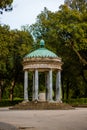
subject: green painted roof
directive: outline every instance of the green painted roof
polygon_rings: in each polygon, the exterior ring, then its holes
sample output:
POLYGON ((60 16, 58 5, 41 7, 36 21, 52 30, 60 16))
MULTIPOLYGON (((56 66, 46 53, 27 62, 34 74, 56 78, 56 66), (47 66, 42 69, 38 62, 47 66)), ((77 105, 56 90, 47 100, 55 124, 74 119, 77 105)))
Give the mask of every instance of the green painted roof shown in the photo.
POLYGON ((33 51, 25 56, 25 58, 37 58, 41 57, 46 58, 44 57, 57 58, 58 56, 56 54, 49 50, 45 48, 44 47, 45 43, 44 40, 41 40, 40 43, 41 48, 40 46, 40 48, 34 51, 33 51))

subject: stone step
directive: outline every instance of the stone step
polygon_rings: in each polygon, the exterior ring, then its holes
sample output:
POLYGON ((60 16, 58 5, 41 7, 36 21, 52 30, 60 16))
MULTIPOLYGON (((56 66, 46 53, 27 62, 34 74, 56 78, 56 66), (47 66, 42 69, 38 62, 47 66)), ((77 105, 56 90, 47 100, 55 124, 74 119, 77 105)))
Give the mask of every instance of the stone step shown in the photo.
POLYGON ((73 107, 68 104, 63 103, 49 102, 24 102, 17 104, 9 109, 14 109, 18 110, 16 109, 23 110, 53 110, 64 109, 62 110, 67 109, 73 109, 73 107))

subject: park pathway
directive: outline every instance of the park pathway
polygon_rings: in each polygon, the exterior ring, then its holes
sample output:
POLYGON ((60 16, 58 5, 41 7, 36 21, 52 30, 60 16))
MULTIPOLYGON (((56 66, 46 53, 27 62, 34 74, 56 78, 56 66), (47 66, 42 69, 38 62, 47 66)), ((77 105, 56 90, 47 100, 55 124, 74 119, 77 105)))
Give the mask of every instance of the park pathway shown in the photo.
POLYGON ((87 108, 78 108, 71 110, 10 110, 7 108, 0 108, 0 130, 87 130, 87 108))

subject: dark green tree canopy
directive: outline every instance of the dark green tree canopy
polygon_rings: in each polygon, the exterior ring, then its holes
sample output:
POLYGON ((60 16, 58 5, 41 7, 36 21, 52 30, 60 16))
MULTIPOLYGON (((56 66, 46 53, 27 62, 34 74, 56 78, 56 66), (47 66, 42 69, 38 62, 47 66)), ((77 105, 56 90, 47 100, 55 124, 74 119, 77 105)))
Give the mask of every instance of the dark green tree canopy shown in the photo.
MULTIPOLYGON (((23 82, 23 71, 22 62, 23 58, 25 55, 26 54, 31 50, 33 41, 32 37, 29 32, 25 31, 21 30, 23 31, 15 30, 10 30, 10 27, 6 25, 2 26, 0 24, 0 86, 2 91, 6 91, 4 90, 8 87, 10 90, 12 94, 13 92, 13 90, 15 86, 17 83, 22 84, 23 82)), ((3 92, 2 93, 3 95, 3 92)))
POLYGON ((11 11, 12 9, 12 4, 13 0, 0 0, 0 14, 3 14, 3 11, 11 11))
POLYGON ((71 9, 75 9, 82 12, 85 11, 87 11, 87 0, 65 0, 65 4, 67 4, 71 9))
MULTIPOLYGON (((64 91, 68 91, 65 93, 68 94, 69 94, 69 90, 76 94, 71 94, 74 96, 79 96, 86 95, 85 90, 86 92, 87 86, 86 88, 87 84, 87 15, 86 11, 84 11, 82 12, 77 9, 72 9, 68 6, 66 4, 61 6, 60 5, 60 10, 56 12, 52 12, 46 9, 45 9, 38 15, 36 23, 29 27, 31 32, 34 36, 37 41, 41 39, 42 37, 46 42, 47 43, 46 45, 49 49, 55 52, 58 56, 62 57, 64 63, 63 67, 62 76, 62 86, 64 91), (82 91, 81 90, 81 89, 85 91, 84 92, 82 91)), ((68 95, 67 96, 68 99, 68 95)))

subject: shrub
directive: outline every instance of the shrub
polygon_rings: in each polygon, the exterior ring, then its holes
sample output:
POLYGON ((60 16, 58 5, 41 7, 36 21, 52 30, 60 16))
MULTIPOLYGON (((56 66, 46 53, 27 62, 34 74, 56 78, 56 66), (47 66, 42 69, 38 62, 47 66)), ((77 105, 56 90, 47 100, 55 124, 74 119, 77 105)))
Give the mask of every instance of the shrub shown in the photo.
POLYGON ((3 107, 12 106, 16 104, 18 104, 18 103, 23 101, 23 99, 17 99, 12 101, 4 99, 5 100, 0 101, 0 107, 3 107))

